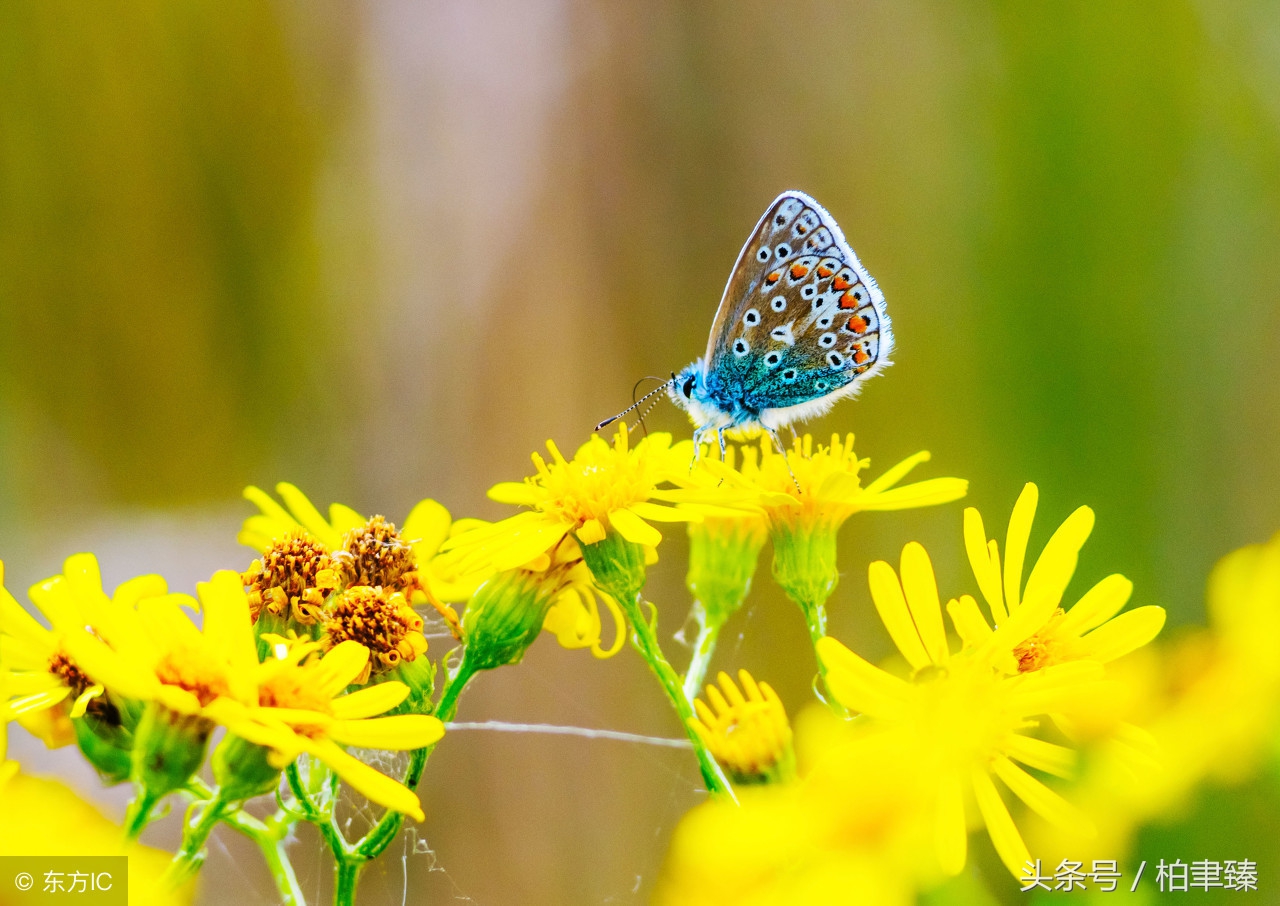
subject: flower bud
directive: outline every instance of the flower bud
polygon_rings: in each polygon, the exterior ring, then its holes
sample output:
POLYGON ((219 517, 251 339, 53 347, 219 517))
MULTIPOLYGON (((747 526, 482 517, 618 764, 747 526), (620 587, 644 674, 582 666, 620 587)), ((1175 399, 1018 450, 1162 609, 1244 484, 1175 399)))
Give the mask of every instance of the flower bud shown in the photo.
POLYGON ((559 582, 549 578, 547 573, 516 569, 497 574, 482 584, 466 608, 462 620, 467 662, 472 669, 483 670, 518 663, 541 631, 546 614, 559 590, 559 582))

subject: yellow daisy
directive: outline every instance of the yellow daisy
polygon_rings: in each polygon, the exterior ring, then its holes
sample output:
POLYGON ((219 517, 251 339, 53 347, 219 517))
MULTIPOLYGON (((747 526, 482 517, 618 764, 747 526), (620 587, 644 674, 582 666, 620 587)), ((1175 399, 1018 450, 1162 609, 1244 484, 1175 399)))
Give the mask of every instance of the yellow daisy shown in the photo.
POLYGON ((780 699, 768 683, 757 683, 745 669, 738 673, 741 688, 723 671, 718 676, 719 687, 707 685, 705 694, 710 706, 698 698, 694 703, 697 718, 688 723, 736 784, 747 784, 793 779, 795 766, 792 745, 792 731, 780 699))
POLYGON ((449 533, 465 526, 454 524, 447 509, 432 499, 421 500, 410 512, 400 529, 380 516, 367 518, 344 504, 331 503, 327 520, 299 488, 282 481, 275 489, 286 505, 282 506, 258 487, 249 486, 243 494, 261 510, 245 520, 238 540, 264 554, 245 575, 251 590, 271 597, 273 588, 283 588, 291 601, 298 595, 316 607, 332 589, 353 586, 374 586, 404 593, 412 604, 431 603, 456 631, 458 615, 444 602, 465 600, 489 573, 483 572, 465 574, 441 565, 436 556, 449 533), (265 588, 254 588, 255 580, 265 588))
POLYGON ((887 563, 871 564, 871 590, 882 621, 914 673, 906 680, 875 667, 832 638, 820 639, 816 649, 826 667, 827 686, 842 706, 861 715, 856 722, 863 732, 878 736, 897 749, 903 762, 912 765, 922 789, 928 790, 938 865, 945 874, 957 874, 966 862, 966 798, 973 798, 1005 867, 1017 876, 1029 858, 1028 850, 995 784, 996 778, 1032 810, 1051 822, 1086 828, 1088 823, 1075 807, 1017 763, 1060 777, 1069 775, 1075 757, 1071 749, 1030 736, 1039 715, 1079 708, 1097 694, 1102 667, 1091 661, 1074 661, 1007 678, 992 670, 989 660, 966 648, 953 655, 947 641, 932 567, 924 548, 914 542, 903 548, 901 582, 887 563))
POLYGON ((139 601, 135 608, 120 610, 110 627, 95 635, 82 633, 67 640, 70 649, 87 674, 123 696, 160 705, 180 723, 183 716, 209 725, 222 724, 244 739, 271 749, 282 766, 304 751, 315 756, 371 800, 419 818, 423 817, 415 794, 344 752, 338 744, 397 749, 421 748, 439 739, 443 731, 440 721, 424 715, 402 715, 375 720, 363 719, 398 705, 410 692, 404 684, 388 682, 335 699, 367 666, 370 651, 355 641, 339 643, 323 659, 308 660, 321 647, 315 642, 277 651, 278 658, 258 664, 248 602, 238 573, 223 570, 197 588, 205 619, 201 630, 181 610, 196 603, 187 596, 174 594, 139 601))
POLYGON ((103 590, 98 562, 92 554, 80 553, 66 559, 63 573, 31 587, 29 597, 50 622, 50 629, 42 625, 3 587, 3 563, 0 563, 0 660, 10 672, 8 694, 2 708, 8 719, 17 719, 52 746, 65 745, 74 739, 67 718, 78 718, 88 713, 111 724, 118 724, 121 716, 104 693, 103 686, 88 677, 67 647, 68 636, 82 632, 86 626, 97 628, 111 623, 110 610, 129 611, 143 599, 165 594, 168 587, 159 575, 144 575, 124 582, 109 599, 103 590))
POLYGON ((663 536, 650 522, 695 522, 701 515, 661 504, 685 497, 680 491, 659 488, 689 468, 690 454, 687 444, 672 445, 669 433, 652 433, 631 448, 625 424, 620 424, 612 445, 595 434, 577 450, 572 460, 565 459, 553 441, 547 441, 550 462, 535 452, 532 457, 537 474, 521 482, 501 482, 489 490, 490 499, 531 508, 527 511, 493 524, 457 535, 443 544, 444 550, 455 550, 470 565, 487 563, 495 570, 518 568, 538 559, 570 534, 583 545, 598 544, 611 532, 636 545, 656 548, 663 536))
POLYGON ((870 461, 856 457, 853 435, 833 435, 829 445, 815 447, 811 434, 798 438, 784 456, 775 452, 768 438, 762 438, 758 447, 745 445, 739 469, 706 456, 700 466, 721 482, 724 499, 736 492, 736 505, 757 507, 767 518, 774 547, 773 574, 776 581, 801 608, 814 641, 826 634, 826 602, 838 582, 837 533, 845 521, 858 511, 893 510, 935 505, 955 500, 967 493, 967 481, 956 478, 936 478, 905 485, 898 484, 915 466, 931 458, 926 450, 911 456, 864 486, 860 475, 870 461))
POLYGON ((1095 517, 1089 506, 1078 507, 1058 528, 1040 553, 1023 587, 1022 579, 1029 537, 1038 501, 1038 486, 1028 482, 1015 504, 1008 526, 1003 571, 997 541, 987 538, 981 515, 972 507, 964 512, 964 538, 969 561, 996 628, 993 632, 981 615, 973 598, 966 596, 948 606, 957 629, 966 642, 987 652, 1005 672, 1026 672, 1074 660, 1086 659, 1106 663, 1147 644, 1158 634, 1165 622, 1165 609, 1150 604, 1116 616, 1132 595, 1132 582, 1117 573, 1100 580, 1067 611, 1060 606, 1077 565, 1079 552, 1091 533, 1095 517))

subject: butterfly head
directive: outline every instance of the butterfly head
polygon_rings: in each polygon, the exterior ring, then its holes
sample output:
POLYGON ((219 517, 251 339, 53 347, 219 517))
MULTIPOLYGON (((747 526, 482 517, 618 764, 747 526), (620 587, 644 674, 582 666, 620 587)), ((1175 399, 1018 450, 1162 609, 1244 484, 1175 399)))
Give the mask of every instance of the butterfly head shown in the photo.
POLYGON ((727 427, 733 423, 733 419, 717 402, 708 385, 708 370, 703 359, 699 359, 674 375, 668 385, 668 394, 676 405, 687 412, 695 426, 700 429, 727 427))

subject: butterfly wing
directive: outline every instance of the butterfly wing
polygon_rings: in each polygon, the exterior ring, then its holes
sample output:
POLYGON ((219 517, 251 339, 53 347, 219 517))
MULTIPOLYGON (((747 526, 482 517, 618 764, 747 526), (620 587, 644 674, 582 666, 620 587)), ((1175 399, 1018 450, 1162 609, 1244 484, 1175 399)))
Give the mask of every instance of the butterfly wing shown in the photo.
POLYGON ((891 328, 882 293, 848 244, 835 220, 815 201, 803 192, 787 191, 771 204, 741 251, 722 298, 708 344, 706 363, 741 391, 743 405, 751 411, 784 410, 822 400, 826 403, 856 391, 861 381, 886 366, 892 346, 891 328))

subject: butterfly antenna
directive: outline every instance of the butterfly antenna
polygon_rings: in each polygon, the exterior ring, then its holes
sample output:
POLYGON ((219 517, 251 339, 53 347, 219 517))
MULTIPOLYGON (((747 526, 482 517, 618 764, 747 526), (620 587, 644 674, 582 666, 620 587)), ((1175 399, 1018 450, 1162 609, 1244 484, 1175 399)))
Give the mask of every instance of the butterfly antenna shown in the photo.
MULTIPOLYGON (((628 413, 638 408, 651 397, 658 393, 663 391, 669 387, 674 385, 675 381, 674 377, 669 381, 663 381, 659 386, 642 397, 631 405, 614 416, 603 421, 596 426, 595 431, 598 431, 624 416, 628 413)), ((662 380, 658 378, 645 378, 636 384, 637 389, 639 384, 648 379, 662 380)), ((633 388, 633 397, 635 392, 633 388)))

